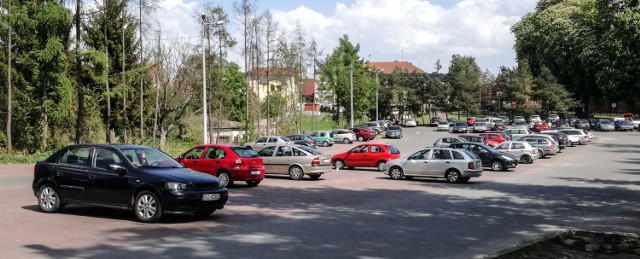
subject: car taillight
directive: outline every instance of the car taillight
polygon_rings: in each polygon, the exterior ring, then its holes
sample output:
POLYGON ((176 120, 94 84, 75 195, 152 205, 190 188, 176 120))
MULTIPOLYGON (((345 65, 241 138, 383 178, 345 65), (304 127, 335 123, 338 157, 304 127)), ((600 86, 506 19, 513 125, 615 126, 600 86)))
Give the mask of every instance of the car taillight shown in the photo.
POLYGON ((468 165, 468 169, 469 169, 473 170, 475 167, 475 166, 474 162, 469 162, 468 165))
POLYGON ((554 150, 554 146, 550 146, 550 150, 554 150))
POLYGON ((536 149, 532 149, 531 153, 535 155, 536 153, 536 149))
POLYGON ((321 158, 317 157, 313 159, 311 163, 311 165, 319 165, 320 163, 320 159, 321 158))

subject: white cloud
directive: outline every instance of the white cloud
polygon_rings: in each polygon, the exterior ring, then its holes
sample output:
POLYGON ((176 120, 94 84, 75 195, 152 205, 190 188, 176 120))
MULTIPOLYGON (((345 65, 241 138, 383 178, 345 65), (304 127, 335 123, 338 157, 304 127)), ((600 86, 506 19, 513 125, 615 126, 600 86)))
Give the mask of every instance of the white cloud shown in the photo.
MULTIPOLYGON (((514 38, 510 30, 511 26, 525 14, 533 10, 537 0, 462 0, 450 8, 444 8, 429 1, 421 0, 356 0, 351 4, 336 2, 334 12, 328 16, 303 6, 290 10, 272 10, 280 29, 291 35, 298 21, 310 40, 312 36, 324 50, 325 56, 331 52, 343 34, 348 34, 352 42, 361 44, 360 55, 371 61, 391 61, 404 59, 420 67, 426 71, 432 71, 436 60, 440 59, 445 71, 452 54, 473 55, 482 69, 488 69, 495 73, 500 65, 514 66, 515 62, 515 54, 513 50, 514 38)), ((195 36, 199 35, 199 27, 194 18, 199 7, 194 0, 163 0, 159 4, 157 15, 163 31, 168 37, 195 36)), ((229 52, 230 58, 235 61, 241 60, 235 49, 235 53, 229 52)), ((236 32, 235 39, 242 39, 241 35, 236 32)), ((268 0, 261 4, 267 8, 268 0)), ((226 12, 233 16, 231 9, 226 12)), ((236 25, 230 25, 236 31, 236 25)))
POLYGON ((515 1, 511 0, 465 0, 448 9, 432 4, 428 1, 414 0, 357 0, 350 6, 340 3, 336 4, 335 13, 328 17, 303 6, 290 11, 277 11, 273 13, 284 30, 292 31, 295 25, 299 21, 304 31, 309 32, 325 49, 325 54, 331 52, 343 34, 348 34, 352 42, 361 44, 361 55, 373 61, 388 61, 401 60, 404 53, 404 60, 410 61, 427 71, 432 71, 435 61, 439 58, 446 69, 452 54, 459 54, 475 56, 479 65, 496 73, 500 65, 514 66, 515 62, 515 55, 513 50, 514 38, 509 28, 523 15, 533 10, 536 0, 515 1))

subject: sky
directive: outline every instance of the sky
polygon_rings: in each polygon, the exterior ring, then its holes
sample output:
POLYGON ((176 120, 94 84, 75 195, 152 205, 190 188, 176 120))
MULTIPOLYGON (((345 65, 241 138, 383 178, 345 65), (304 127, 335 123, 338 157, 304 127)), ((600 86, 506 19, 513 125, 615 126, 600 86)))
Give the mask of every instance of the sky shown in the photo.
MULTIPOLYGON (((291 36, 297 23, 300 24, 307 40, 315 39, 325 58, 338 45, 338 39, 345 34, 349 35, 351 42, 360 44, 360 56, 366 60, 375 62, 394 61, 407 61, 428 72, 435 72, 435 63, 439 59, 443 67, 442 72, 446 72, 452 55, 457 54, 475 57, 480 68, 496 74, 500 66, 515 67, 514 36, 509 29, 524 15, 534 10, 537 0, 343 0, 339 1, 321 0, 256 0, 257 14, 270 9, 281 30, 291 36)), ((226 12, 233 17, 233 0, 158 0, 156 13, 166 39, 185 37, 198 42, 199 29, 195 17, 207 4, 213 6, 221 5, 226 12)), ((243 37, 240 33, 240 25, 236 22, 229 25, 232 33, 239 43, 237 47, 229 52, 229 59, 243 66, 243 60, 240 55, 243 37)))

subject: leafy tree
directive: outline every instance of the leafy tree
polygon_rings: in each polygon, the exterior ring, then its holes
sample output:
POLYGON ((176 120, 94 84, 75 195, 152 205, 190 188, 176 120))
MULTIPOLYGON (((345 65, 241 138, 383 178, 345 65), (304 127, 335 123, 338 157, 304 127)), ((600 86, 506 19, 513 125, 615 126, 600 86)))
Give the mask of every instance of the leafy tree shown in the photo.
MULTIPOLYGON (((325 64, 320 68, 321 72, 321 81, 325 82, 324 87, 333 91, 337 98, 337 104, 344 109, 344 118, 350 118, 350 85, 351 87, 350 74, 353 70, 353 95, 354 115, 359 115, 365 113, 375 106, 375 94, 378 89, 378 86, 370 72, 364 67, 358 55, 359 49, 359 44, 354 46, 349 40, 349 36, 345 35, 339 39, 338 45, 326 59, 325 64)), ((339 114, 333 119, 338 123, 340 118, 339 114)))
POLYGON ((453 55, 449 68, 449 75, 446 82, 450 85, 452 89, 450 99, 452 107, 465 110, 472 111, 472 113, 479 113, 480 108, 479 95, 482 72, 476 63, 475 58, 468 56, 453 55))

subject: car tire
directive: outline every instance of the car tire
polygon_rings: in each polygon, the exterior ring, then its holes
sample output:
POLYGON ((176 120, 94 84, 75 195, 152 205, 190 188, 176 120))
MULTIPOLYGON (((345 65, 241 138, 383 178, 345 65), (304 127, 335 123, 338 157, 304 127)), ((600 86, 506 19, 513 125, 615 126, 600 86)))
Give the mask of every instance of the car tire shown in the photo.
POLYGON ((545 158, 546 156, 546 155, 542 149, 537 149, 537 150, 539 154, 539 158, 545 158))
POLYGON ((365 139, 361 136, 359 136, 358 139, 358 141, 363 142, 364 140, 365 139))
POLYGON ((351 142, 348 138, 344 138, 343 140, 343 144, 350 144, 351 142))
POLYGON ((339 159, 338 159, 334 161, 334 166, 337 171, 344 169, 345 169, 345 165, 343 161, 339 159))
POLYGON ((53 184, 47 183, 41 186, 38 191, 38 204, 41 210, 48 213, 54 213, 58 212, 64 208, 64 205, 62 204, 60 196, 56 188, 53 184))
POLYGON ((301 167, 294 165, 289 168, 289 175, 292 180, 299 180, 303 179, 304 175, 304 173, 301 167))
POLYGON ((578 143, 580 145, 584 145, 582 141, 580 139, 578 143))
POLYGON ((379 161, 377 164, 377 169, 380 171, 384 171, 384 166, 386 165, 386 161, 379 161))
POLYGON ((572 141, 571 140, 567 140, 567 144, 565 144, 569 147, 573 147, 574 145, 572 141))
POLYGON ((330 144, 326 141, 323 141, 322 146, 324 147, 328 147, 329 145, 330 144))
POLYGON ((321 176, 321 174, 311 174, 309 175, 312 180, 318 180, 321 176))
POLYGON ((214 213, 217 210, 215 209, 211 209, 213 210, 208 210, 198 211, 194 212, 195 216, 205 218, 203 217, 207 217, 214 213))
POLYGON ((261 180, 249 180, 251 181, 246 181, 247 185, 251 187, 256 187, 260 184, 261 180))
POLYGON ((252 150, 253 150, 253 147, 251 146, 246 146, 245 148, 252 150))
POLYGON ((404 176, 403 170, 399 167, 397 166, 395 166, 390 169, 389 174, 390 178, 394 180, 399 180, 403 178, 404 176))
POLYGON ((529 164, 532 163, 532 158, 528 155, 522 155, 520 161, 521 159, 521 163, 525 164, 529 164))
POLYGON ((491 167, 493 171, 503 171, 504 169, 504 165, 501 161, 497 160, 493 160, 491 164, 491 167))
POLYGON ((151 223, 158 222, 162 218, 163 214, 162 205, 156 194, 150 191, 144 190, 137 194, 134 203, 133 209, 136 216, 139 221, 146 223, 151 223))
POLYGON ((222 171, 218 173, 217 176, 220 180, 221 186, 223 187, 227 187, 233 185, 233 180, 230 173, 227 171, 222 171))
POLYGON ((449 169, 446 173, 445 175, 448 182, 451 183, 460 183, 462 180, 461 173, 454 169, 449 169))

